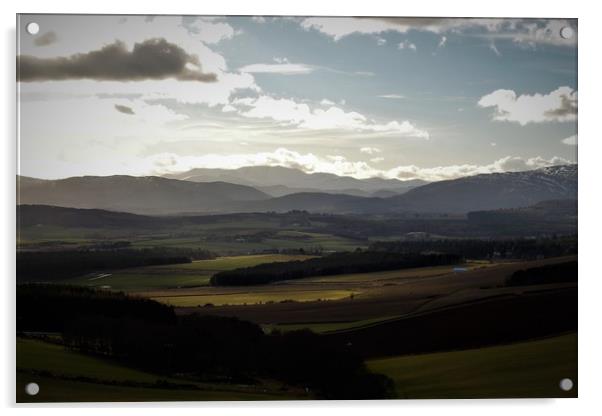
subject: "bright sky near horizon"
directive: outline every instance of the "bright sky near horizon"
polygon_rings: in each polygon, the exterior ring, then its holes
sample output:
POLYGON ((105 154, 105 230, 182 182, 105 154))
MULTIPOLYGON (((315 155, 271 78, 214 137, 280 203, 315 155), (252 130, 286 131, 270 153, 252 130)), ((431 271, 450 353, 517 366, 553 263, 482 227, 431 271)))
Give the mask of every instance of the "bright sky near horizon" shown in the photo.
POLYGON ((577 20, 389 18, 250 17, 20 15, 19 32, 20 174, 42 178, 118 174, 147 175, 181 171, 200 167, 229 169, 257 165, 288 166, 308 172, 327 172, 359 178, 377 177, 436 180, 481 173, 524 170, 551 165, 576 162, 577 130, 577 20), (35 21, 41 27, 38 35, 27 34, 25 25, 35 21), (566 40, 559 34, 564 27, 572 27, 574 36, 566 40))

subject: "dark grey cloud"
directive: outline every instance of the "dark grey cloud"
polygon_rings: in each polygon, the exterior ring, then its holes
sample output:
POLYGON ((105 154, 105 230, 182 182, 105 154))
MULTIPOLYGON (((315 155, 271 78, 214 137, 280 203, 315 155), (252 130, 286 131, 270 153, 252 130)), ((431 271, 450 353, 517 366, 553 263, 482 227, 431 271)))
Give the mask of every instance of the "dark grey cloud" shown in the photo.
POLYGON ((558 118, 562 118, 570 116, 577 115, 578 107, 577 100, 577 96, 575 92, 568 95, 561 95, 561 105, 557 108, 546 112, 545 115, 549 117, 558 118))
POLYGON ((135 113, 132 108, 124 105, 115 104, 115 106, 114 106, 116 110, 124 114, 131 115, 135 115, 135 113))
POLYGON ((38 36, 36 36, 34 40, 34 44, 37 46, 46 46, 56 42, 58 38, 55 32, 51 31, 50 31, 38 36))
POLYGON ((140 43, 136 43, 130 52, 121 40, 105 46, 98 50, 72 55, 68 57, 40 58, 29 55, 21 55, 17 57, 18 80, 24 82, 58 80, 88 79, 122 81, 133 81, 174 78, 180 80, 184 80, 204 82, 214 82, 218 79, 215 73, 203 73, 200 68, 200 63, 197 56, 189 54, 182 48, 161 38, 154 38, 140 43), (190 69, 189 64, 197 67, 190 69))

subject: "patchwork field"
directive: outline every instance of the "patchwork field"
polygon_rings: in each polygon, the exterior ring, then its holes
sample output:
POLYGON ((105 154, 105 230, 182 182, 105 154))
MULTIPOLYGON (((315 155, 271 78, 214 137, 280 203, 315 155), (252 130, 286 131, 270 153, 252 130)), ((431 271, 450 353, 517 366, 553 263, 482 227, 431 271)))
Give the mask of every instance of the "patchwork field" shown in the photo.
POLYGON ((132 292, 193 287, 208 285, 210 277, 215 273, 219 271, 252 266, 263 263, 278 262, 308 259, 312 256, 277 254, 268 254, 266 255, 255 255, 220 257, 210 260, 200 260, 189 263, 131 268, 110 272, 91 275, 63 281, 65 283, 132 292))
POLYGON ((214 216, 200 217, 189 222, 185 219, 172 223, 159 223, 146 227, 93 227, 83 228, 41 224, 21 226, 17 237, 18 247, 25 249, 46 249, 50 247, 74 248, 107 241, 130 241, 133 248, 164 247, 206 249, 221 255, 241 255, 274 250, 295 249, 334 251, 354 250, 359 247, 364 248, 368 245, 368 238, 377 238, 378 235, 367 235, 357 239, 339 235, 326 223, 314 220, 310 223, 298 222, 293 218, 263 214, 225 217, 214 216))
POLYGON ((282 303, 295 302, 315 302, 339 300, 355 296, 358 292, 347 290, 299 290, 289 291, 265 290, 267 291, 254 290, 254 291, 234 293, 218 293, 214 294, 208 293, 172 296, 168 294, 160 296, 153 294, 147 294, 151 299, 177 307, 193 307, 235 305, 244 305, 282 303))
POLYGON ((577 397, 577 333, 571 333, 566 335, 527 342, 470 350, 394 357, 367 361, 367 365, 371 370, 388 376, 395 381, 397 397, 407 399, 459 398, 534 397, 577 397), (560 379, 570 378, 576 383, 572 391, 564 392, 559 387, 560 379))
MULTIPOLYGON (((198 308, 193 306, 205 304, 197 301, 192 307, 178 308, 178 313, 199 313, 226 316, 234 316, 263 325, 276 325, 285 330, 287 325, 295 329, 303 328, 316 329, 321 332, 344 326, 357 327, 364 320, 383 320, 421 311, 425 312, 439 308, 503 296, 519 296, 523 293, 542 290, 542 286, 524 287, 505 287, 505 279, 515 271, 523 268, 566 261, 573 257, 565 257, 538 261, 497 263, 469 263, 464 272, 455 272, 453 266, 430 267, 383 272, 321 277, 286 281, 268 285, 240 287, 208 287, 141 293, 150 297, 179 295, 192 296, 239 294, 263 296, 276 291, 279 299, 292 299, 297 294, 311 291, 324 293, 319 298, 324 299, 329 291, 346 291, 348 295, 335 301, 271 303, 239 305, 235 303, 211 308, 198 308)), ((567 285, 554 285, 558 288, 567 285)))

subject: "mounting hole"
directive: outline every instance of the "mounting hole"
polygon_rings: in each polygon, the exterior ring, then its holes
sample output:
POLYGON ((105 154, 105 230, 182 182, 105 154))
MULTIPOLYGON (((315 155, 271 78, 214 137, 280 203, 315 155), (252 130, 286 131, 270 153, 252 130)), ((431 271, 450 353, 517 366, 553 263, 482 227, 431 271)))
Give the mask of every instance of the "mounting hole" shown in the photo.
POLYGON ((561 380, 559 384, 561 389, 564 391, 568 391, 567 392, 573 389, 573 381, 569 378, 565 378, 561 380))
POLYGON ((564 39, 571 39, 574 35, 574 30, 569 26, 564 26, 566 27, 562 27, 560 31, 560 36, 564 39))
POLYGON ((38 24, 35 22, 30 22, 32 23, 28 23, 26 27, 26 31, 31 35, 35 35, 39 32, 40 28, 39 24, 38 24))
POLYGON ((30 383, 28 383, 25 387, 25 391, 28 395, 33 396, 37 395, 38 394, 40 389, 38 384, 34 382, 30 383))

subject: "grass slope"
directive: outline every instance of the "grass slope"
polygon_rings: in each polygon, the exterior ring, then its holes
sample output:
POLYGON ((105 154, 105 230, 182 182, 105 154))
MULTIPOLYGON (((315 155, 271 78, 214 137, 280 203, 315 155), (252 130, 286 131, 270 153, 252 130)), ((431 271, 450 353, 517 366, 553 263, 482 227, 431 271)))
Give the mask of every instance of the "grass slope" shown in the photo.
POLYGON ((17 338, 17 403, 27 402, 40 403, 44 402, 145 401, 188 401, 223 400, 280 400, 309 398, 292 392, 285 387, 271 383, 258 385, 232 385, 199 383, 185 379, 169 378, 125 367, 115 362, 67 350, 61 346, 36 340, 17 338), (34 381, 40 385, 40 393, 36 396, 25 395, 25 385, 34 381), (160 385, 165 381, 181 385, 177 388, 165 388, 160 385), (143 384, 139 386, 131 385, 136 383, 143 384))
POLYGON ((524 398, 577 397, 577 333, 552 338, 494 347, 420 355, 403 356, 367 361, 370 370, 389 376, 395 381, 398 398, 420 399, 445 398, 524 398), (569 377, 575 382, 575 386, 571 392, 563 392, 559 387, 560 380, 569 377))

